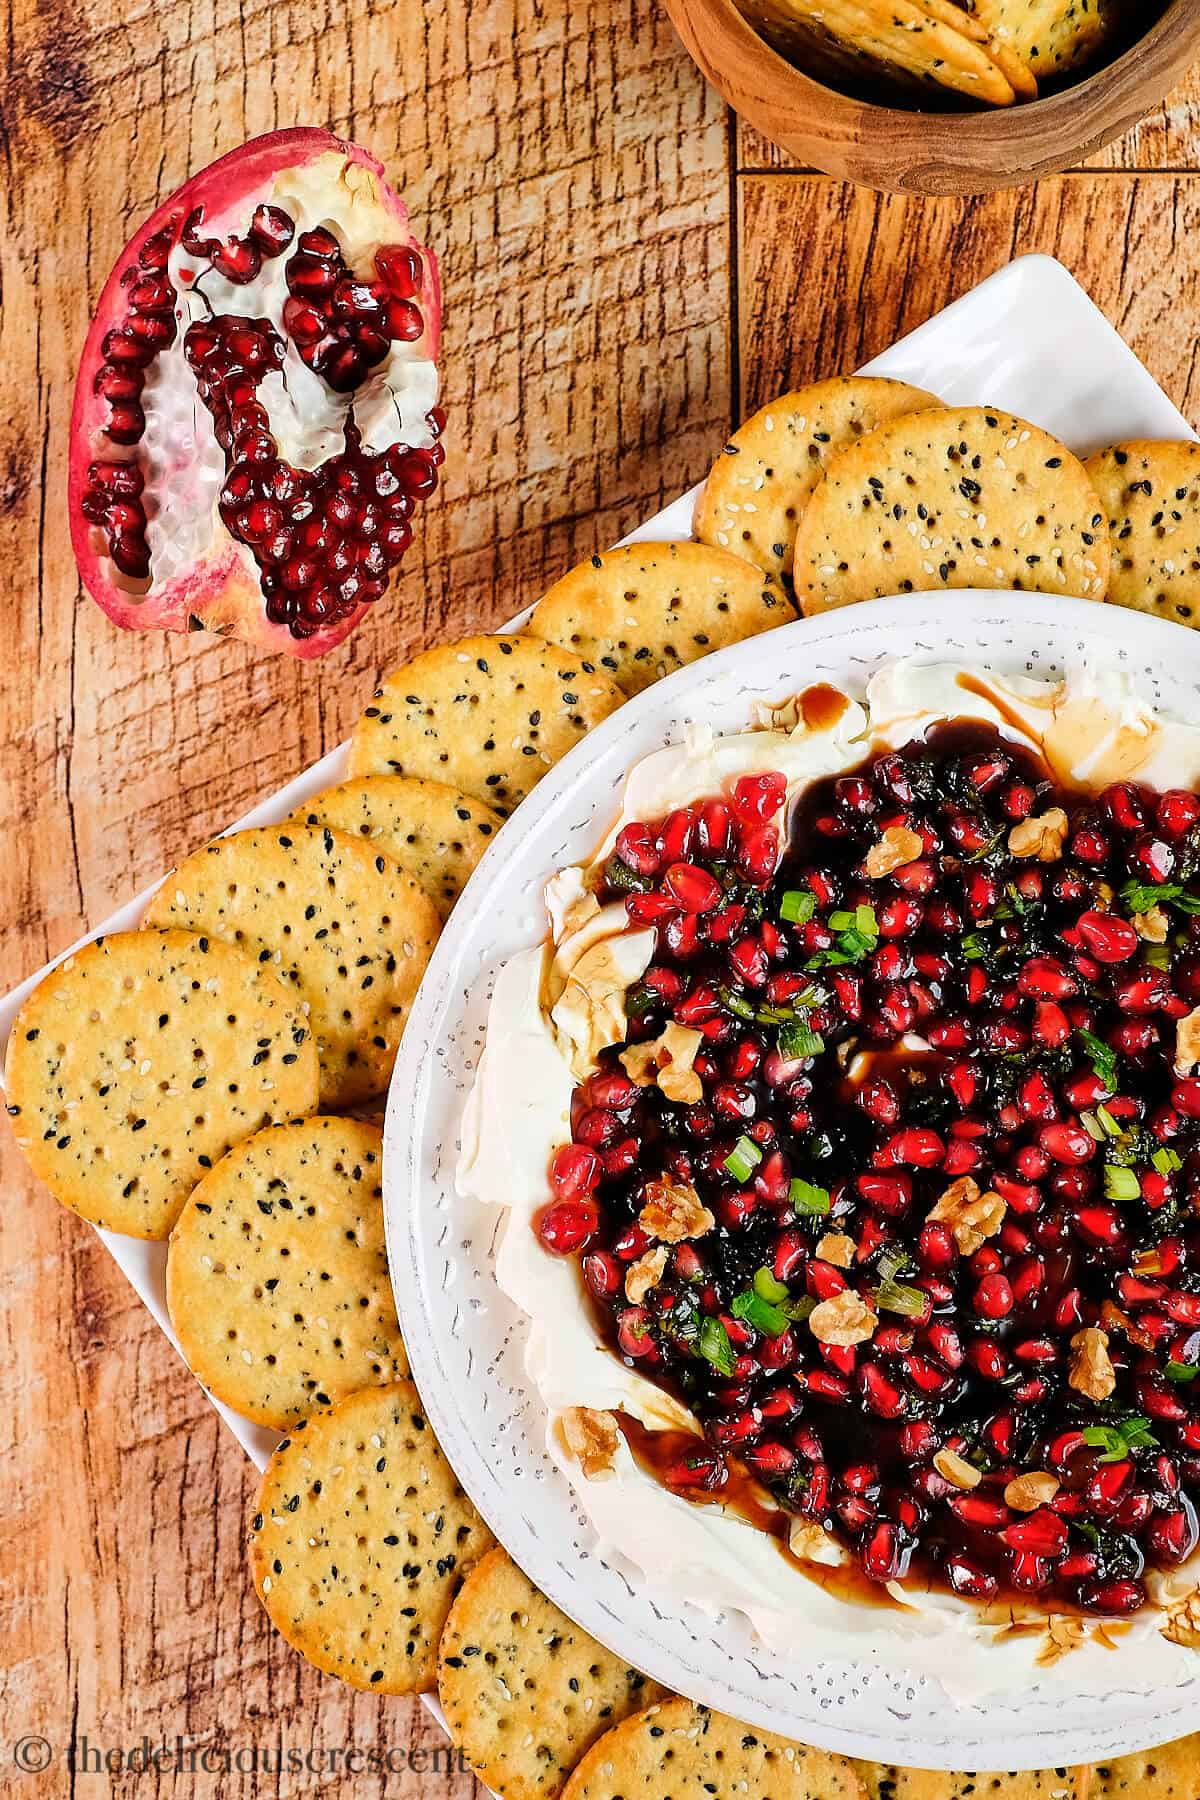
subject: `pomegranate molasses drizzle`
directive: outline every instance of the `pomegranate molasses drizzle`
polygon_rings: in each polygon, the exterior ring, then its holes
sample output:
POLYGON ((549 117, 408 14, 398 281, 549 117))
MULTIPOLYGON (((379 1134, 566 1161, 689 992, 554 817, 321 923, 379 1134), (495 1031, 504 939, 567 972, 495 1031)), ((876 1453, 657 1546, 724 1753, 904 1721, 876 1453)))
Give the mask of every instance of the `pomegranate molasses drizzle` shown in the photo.
POLYGON ((962 721, 807 790, 795 805, 783 856, 775 822, 785 791, 779 775, 744 778, 733 793, 624 830, 602 874, 601 899, 625 898, 632 923, 656 925, 657 954, 627 999, 628 1037, 573 1096, 572 1141, 551 1159, 552 1202, 536 1221, 545 1248, 578 1258, 598 1322, 615 1353, 691 1407, 706 1435, 656 1444, 621 1421, 638 1461, 689 1500, 724 1504, 785 1539, 753 1494, 761 1482, 788 1517, 822 1526, 850 1552, 859 1581, 910 1580, 985 1601, 1000 1597, 1115 1616, 1143 1607, 1148 1569, 1176 1567, 1196 1547, 1200 1462, 1200 1080, 1177 1063, 1200 992, 1200 799, 1184 789, 1161 795, 1123 783, 1092 796, 1061 790, 1038 760, 988 727, 962 721), (691 1101, 668 1099, 643 1068, 636 1085, 620 1059, 624 1049, 657 1041, 672 1023, 699 1034, 691 1101))

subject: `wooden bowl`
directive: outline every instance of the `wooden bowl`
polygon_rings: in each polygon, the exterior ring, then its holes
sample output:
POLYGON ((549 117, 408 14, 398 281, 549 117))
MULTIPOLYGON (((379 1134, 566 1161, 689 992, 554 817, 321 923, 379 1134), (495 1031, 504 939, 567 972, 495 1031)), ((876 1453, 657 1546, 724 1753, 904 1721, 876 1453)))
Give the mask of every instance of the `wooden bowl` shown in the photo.
POLYGON ((668 11, 692 58, 729 105, 801 164, 877 189, 937 195, 970 195, 1018 185, 1074 165, 1127 131, 1162 99, 1200 53, 1200 9, 1195 0, 1172 0, 1138 41, 1115 60, 1074 85, 1033 102, 987 111, 911 111, 851 98, 808 77, 778 54, 743 17, 732 0, 666 0, 668 11))

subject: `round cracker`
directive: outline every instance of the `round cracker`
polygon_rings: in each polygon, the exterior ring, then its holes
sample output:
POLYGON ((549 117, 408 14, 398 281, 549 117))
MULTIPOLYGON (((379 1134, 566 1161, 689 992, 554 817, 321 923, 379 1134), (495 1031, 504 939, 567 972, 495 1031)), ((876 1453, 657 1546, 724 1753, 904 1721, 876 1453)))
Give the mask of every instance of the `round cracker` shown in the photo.
POLYGON ((1157 442, 1140 440, 1114 446, 1092 456, 1084 465, 1100 497, 1108 525, 1112 554, 1108 596, 1110 602, 1191 626, 1200 626, 1200 445, 1192 442, 1157 442))
POLYGON ((441 926, 436 908, 414 881, 378 850, 331 828, 288 825, 244 830, 214 841, 179 864, 152 899, 146 911, 146 924, 184 926, 237 945, 280 970, 307 1005, 320 1063, 320 1104, 333 1110, 361 1103, 385 1091, 407 1015, 441 926))
POLYGON ((931 17, 918 0, 737 0, 741 11, 770 42, 802 66, 810 66, 815 55, 819 68, 831 57, 836 65, 848 62, 860 78, 897 80, 905 84, 947 89, 988 105, 1007 106, 1015 101, 1014 89, 983 44, 975 42, 960 26, 931 17))
POLYGON ((450 783, 506 816, 559 759, 626 698, 620 689, 593 667, 534 637, 515 634, 507 636, 475 636, 427 651, 388 676, 355 728, 350 754, 351 774, 391 773, 450 783))
POLYGON ((196 1181, 235 1144, 269 1122, 305 1113, 316 1105, 318 1076, 316 1046, 295 996, 274 972, 220 941, 181 930, 123 932, 93 941, 57 964, 26 1000, 13 1024, 4 1077, 15 1137, 35 1172, 63 1204, 95 1225, 143 1239, 165 1239, 196 1181))
POLYGON ((600 668, 629 696, 641 691, 665 676, 711 652, 796 619, 796 612, 777 579, 722 549, 693 541, 631 544, 590 558, 558 582, 535 607, 529 629, 600 668))
POLYGON ((790 582, 797 522, 832 456, 891 419, 943 404, 936 396, 905 383, 883 378, 852 376, 819 381, 775 400, 750 417, 730 440, 708 476, 695 513, 695 533, 701 541, 729 551, 790 582))
POLYGON ((274 1626, 310 1663, 360 1689, 397 1694, 428 1691, 435 1683, 438 1644, 452 1600, 465 1575, 495 1542, 460 1487, 424 1416, 416 1389, 409 1380, 359 1392, 297 1427, 279 1446, 267 1466, 250 1535, 250 1560, 255 1585, 274 1626))
POLYGON ((1125 21, 1123 0, 971 0, 971 9, 997 44, 1008 44, 1040 80, 1047 81, 1073 72, 1099 58, 1119 33, 1125 21))
POLYGON ((382 1135, 377 1126, 347 1118, 315 1117, 265 1129, 234 1148, 199 1182, 172 1230, 167 1261, 167 1303, 188 1367, 213 1394, 247 1418, 281 1431, 360 1388, 392 1382, 409 1373, 390 1284, 382 1213, 382 1135))
POLYGON ((864 1786, 853 1764, 846 1757, 792 1743, 767 1731, 759 1731, 686 1700, 665 1700, 617 1726, 590 1749, 563 1790, 563 1800, 681 1800, 823 1800, 862 1800, 864 1786))
POLYGON ((450 1735, 482 1780, 505 1800, 554 1800, 584 1753, 612 1726, 665 1696, 666 1691, 602 1647, 537 1590, 499 1546, 470 1573, 452 1608, 442 1637, 439 1664, 439 1692, 450 1735))
POLYGON ((1092 1769, 1088 1800, 1195 1800, 1200 1790, 1200 1734, 1193 1734, 1167 1745, 1098 1764, 1092 1769))
POLYGON ((869 1800, 1084 1800, 1089 1793, 1087 1768, 1061 1768, 1029 1772, 953 1773, 865 1763, 859 1765, 864 1776, 869 1800))
POLYGON ((1102 600, 1106 590, 1110 556, 1102 506, 1082 465, 1059 441, 1036 426, 994 409, 980 407, 923 411, 886 424, 832 459, 800 522, 795 546, 794 581, 801 608, 809 615, 870 598, 916 591, 969 588, 1042 591, 1102 600))
POLYGON ((442 783, 390 775, 376 775, 347 780, 314 796, 290 816, 294 822, 327 825, 373 843, 412 877, 433 901, 443 919, 449 914, 466 882, 503 821, 492 808, 442 783))

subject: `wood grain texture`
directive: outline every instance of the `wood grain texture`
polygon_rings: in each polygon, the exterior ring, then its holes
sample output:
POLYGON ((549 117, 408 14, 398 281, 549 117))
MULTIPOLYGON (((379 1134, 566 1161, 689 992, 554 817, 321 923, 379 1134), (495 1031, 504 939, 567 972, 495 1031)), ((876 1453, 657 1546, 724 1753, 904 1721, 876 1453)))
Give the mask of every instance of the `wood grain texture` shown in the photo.
MULTIPOLYGON (((700 476, 731 422, 728 126, 652 0, 350 0, 338 7, 281 0, 5 0, 0 355, 0 545, 9 598, 0 777, 4 819, 25 828, 0 869, 0 988, 6 987, 344 735, 383 669, 425 643, 507 618, 581 555, 608 543, 700 476), (188 173, 251 134, 296 122, 326 124, 373 147, 413 207, 417 230, 440 254, 446 294, 445 401, 451 422, 445 484, 394 591, 354 638, 318 666, 259 656, 242 646, 118 632, 78 592, 63 517, 72 374, 95 296, 130 228, 188 173)), ((243 1456, 96 1240, 29 1181, 5 1133, 0 1238, 4 1482, 0 1483, 0 1678, 10 1730, 113 1746, 149 1739, 323 1751, 345 1745, 444 1746, 418 1705, 355 1695, 308 1669, 268 1627, 243 1571, 243 1533, 256 1482, 243 1456)), ((379 1776, 333 1779, 318 1766, 287 1775, 114 1777, 114 1793, 382 1793, 379 1776)), ((473 1780, 428 1769, 388 1775, 386 1792, 408 1800, 468 1800, 473 1780)), ((9 1791, 9 1749, 0 1742, 0 1791, 9 1791)))
POLYGON ((962 201, 878 195, 809 175, 749 176, 739 183, 741 292, 740 353, 743 416, 788 386, 858 366, 1020 253, 1042 251, 1055 255, 1072 271, 1185 414, 1200 416, 1200 379, 1193 328, 1200 273, 1191 245, 1200 226, 1200 176, 1088 174, 1060 176, 1027 190, 962 201))

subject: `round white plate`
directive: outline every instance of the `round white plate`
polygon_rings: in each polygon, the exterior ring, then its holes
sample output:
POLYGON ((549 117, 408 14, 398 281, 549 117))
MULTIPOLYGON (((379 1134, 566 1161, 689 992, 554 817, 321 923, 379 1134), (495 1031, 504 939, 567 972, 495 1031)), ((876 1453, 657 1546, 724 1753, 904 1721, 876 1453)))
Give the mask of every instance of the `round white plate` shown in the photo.
POLYGON ((546 1456, 544 1411, 524 1372, 525 1322, 492 1278, 493 1249, 506 1214, 457 1196, 454 1181, 462 1108, 478 1058, 495 967, 545 934, 542 888, 552 872, 587 855, 611 821, 629 765, 701 721, 719 731, 745 728, 754 702, 778 700, 818 680, 843 685, 857 695, 880 664, 903 655, 1052 678, 1087 655, 1125 665, 1146 697, 1168 713, 1195 718, 1200 680, 1200 640, 1181 628, 1115 608, 1038 594, 923 594, 855 606, 776 630, 695 664, 624 705, 546 776, 490 847, 444 930, 408 1023, 390 1089, 386 1121, 384 1191, 390 1263, 406 1345, 430 1420, 463 1484, 495 1533, 533 1581, 579 1624, 635 1666, 679 1692, 753 1724, 831 1749, 915 1766, 1013 1770, 1092 1760, 1168 1741, 1200 1725, 1200 1673, 1166 1691, 1139 1693, 1113 1657, 1113 1691, 1098 1697, 1061 1685, 958 1707, 935 1682, 860 1664, 817 1662, 805 1657, 802 1628, 787 1660, 766 1653, 743 1617, 679 1606, 603 1560, 568 1484, 546 1456))

